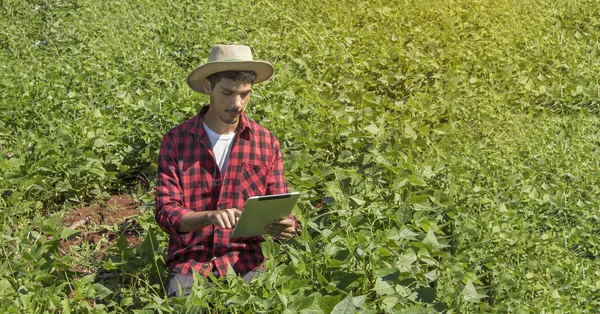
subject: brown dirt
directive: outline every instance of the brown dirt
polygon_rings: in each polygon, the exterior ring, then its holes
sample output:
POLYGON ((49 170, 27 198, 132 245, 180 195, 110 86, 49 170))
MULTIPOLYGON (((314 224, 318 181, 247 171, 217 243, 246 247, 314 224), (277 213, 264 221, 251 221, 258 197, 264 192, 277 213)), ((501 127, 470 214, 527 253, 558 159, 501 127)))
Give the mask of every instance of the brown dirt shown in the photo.
MULTIPOLYGON (((131 197, 124 195, 113 195, 104 205, 93 205, 84 207, 71 212, 61 219, 61 223, 66 227, 82 231, 80 234, 69 240, 61 242, 62 248, 61 253, 66 254, 71 250, 77 249, 86 243, 94 250, 94 257, 101 261, 106 259, 107 253, 107 249, 115 245, 121 235, 125 236, 130 247, 137 247, 143 242, 144 238, 140 233, 142 229, 136 219, 139 205, 131 197)), ((77 266, 73 271, 78 273, 87 274, 94 272, 94 270, 77 266)))

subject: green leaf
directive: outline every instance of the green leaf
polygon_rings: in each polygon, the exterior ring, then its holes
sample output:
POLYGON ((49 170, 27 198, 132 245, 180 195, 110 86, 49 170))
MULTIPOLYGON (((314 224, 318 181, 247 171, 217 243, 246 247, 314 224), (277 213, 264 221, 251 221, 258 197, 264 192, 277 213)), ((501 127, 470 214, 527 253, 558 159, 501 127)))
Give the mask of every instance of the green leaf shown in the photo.
POLYGON ((276 291, 276 293, 278 297, 281 301, 285 308, 289 307, 288 306, 288 299, 286 295, 281 293, 278 291, 276 291))
POLYGON ((410 183, 416 186, 427 186, 427 184, 424 180, 424 179, 418 176, 414 175, 410 175, 408 179, 409 183, 410 183))
POLYGON ((333 296, 324 296, 318 299, 318 304, 321 309, 326 313, 331 313, 331 312, 340 300, 340 295, 337 295, 333 296))
POLYGON ((124 262, 114 262, 114 261, 109 259, 109 260, 104 261, 103 266, 104 269, 109 270, 115 270, 119 269, 120 266, 124 264, 124 262))
POLYGON ((260 243, 263 254, 267 259, 276 258, 279 254, 280 250, 280 246, 279 244, 274 242, 275 241, 265 241, 260 243))
POLYGON ((379 133, 379 129, 375 124, 371 124, 367 126, 364 129, 370 133, 374 135, 380 134, 379 133))
POLYGON ((367 299, 367 295, 363 295, 359 296, 353 297, 353 301, 352 299, 353 305, 357 308, 362 308, 364 305, 367 299))
POLYGON ((64 299, 60 301, 62 313, 67 314, 73 313, 71 311, 70 301, 68 299, 64 299))
POLYGON ((409 272, 411 268, 412 264, 416 262, 418 258, 415 252, 412 249, 399 256, 397 264, 399 270, 403 272, 409 272))
POLYGON ((479 302, 480 299, 487 297, 487 295, 478 293, 478 292, 470 279, 468 281, 462 291, 461 294, 464 300, 468 302, 479 302))
POLYGON ((296 312, 302 311, 302 310, 310 308, 312 305, 316 303, 316 299, 313 295, 309 297, 302 297, 297 299, 290 305, 290 309, 296 312))
POLYGON ((126 308, 132 305, 133 301, 134 301, 132 297, 126 297, 121 300, 120 305, 122 308, 126 308))
POLYGON ((419 294, 417 298, 419 302, 426 303, 433 303, 436 299, 437 295, 437 291, 435 288, 429 287, 421 287, 414 290, 419 294))
POLYGON ((440 247, 440 245, 437 239, 433 230, 434 229, 430 229, 427 234, 425 238, 423 239, 422 243, 428 245, 435 250, 438 250, 440 247))
POLYGON ((7 180, 12 184, 14 184, 18 182, 23 176, 21 173, 15 172, 5 172, 4 174, 4 178, 7 180))
POLYGON ((377 278, 374 286, 372 290, 376 291, 378 295, 387 295, 394 294, 396 293, 393 287, 386 281, 381 278, 377 278))
POLYGON ((94 144, 93 144, 95 148, 100 148, 105 146, 105 142, 104 139, 100 138, 98 138, 94 140, 94 144))
POLYGON ((386 295, 382 297, 382 302, 385 308, 389 310, 394 309, 399 302, 401 297, 402 296, 396 295, 398 294, 395 294, 391 295, 386 295))
POLYGON ((403 137, 410 139, 415 140, 419 137, 418 136, 417 134, 411 126, 407 125, 406 125, 404 129, 403 137))
POLYGON ((64 228, 61 233, 60 238, 64 240, 70 240, 74 238, 76 236, 81 233, 81 230, 77 230, 69 228, 64 228))
POLYGON ((71 185, 69 181, 65 180, 64 181, 60 181, 56 183, 55 189, 59 192, 68 192, 73 190, 73 188, 71 185))
MULTIPOLYGON (((340 281, 334 284, 338 289, 346 291, 355 287, 359 285, 361 277, 360 275, 354 272, 349 272, 344 274, 340 281)), ((337 275, 338 278, 343 275, 337 275)))
POLYGON ((355 309, 353 302, 352 292, 348 294, 348 295, 335 306, 331 312, 331 314, 340 314, 353 313, 355 309))
POLYGON ((0 281, 0 295, 8 297, 14 295, 15 291, 11 284, 10 283, 7 279, 3 279, 1 280, 0 281))
MULTIPOLYGON (((399 234, 400 237, 407 240, 416 240, 419 233, 417 233, 407 228, 403 228, 399 234)), ((416 203, 415 206, 417 205, 416 203)))
POLYGON ((95 292, 95 295, 96 299, 103 300, 107 297, 113 293, 111 290, 99 283, 94 283, 92 286, 95 292))
POLYGON ((366 203, 362 198, 355 196, 350 196, 350 199, 354 201, 358 206, 362 206, 366 203))

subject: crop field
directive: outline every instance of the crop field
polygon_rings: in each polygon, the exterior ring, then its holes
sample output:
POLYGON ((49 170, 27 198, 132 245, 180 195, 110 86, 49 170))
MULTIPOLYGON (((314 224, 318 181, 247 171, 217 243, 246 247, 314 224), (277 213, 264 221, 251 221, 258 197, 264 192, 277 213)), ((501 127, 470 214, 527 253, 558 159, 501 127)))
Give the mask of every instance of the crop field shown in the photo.
POLYGON ((600 2, 593 0, 290 0, 220 0, 0 0, 0 313, 366 313, 599 313, 600 303, 600 2), (191 70, 206 61, 210 47, 221 42, 251 45, 255 58, 274 63, 275 77, 256 86, 246 112, 274 133, 281 142, 288 184, 303 195, 294 212, 303 224, 301 235, 283 244, 267 240, 262 247, 268 270, 247 283, 232 275, 210 286, 200 277, 188 299, 165 297, 167 237, 153 220, 157 152, 163 133, 196 114, 208 98, 189 89, 184 79, 191 70))

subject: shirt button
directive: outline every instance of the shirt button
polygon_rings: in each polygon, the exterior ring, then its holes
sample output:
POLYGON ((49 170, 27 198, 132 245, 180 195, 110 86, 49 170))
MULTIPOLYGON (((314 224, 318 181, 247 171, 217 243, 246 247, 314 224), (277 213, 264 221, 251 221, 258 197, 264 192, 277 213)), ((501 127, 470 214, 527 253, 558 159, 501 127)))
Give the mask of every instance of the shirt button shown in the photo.
POLYGON ((222 185, 222 181, 221 180, 217 180, 215 183, 216 186, 221 186, 222 185))
POLYGON ((215 233, 220 234, 221 232, 221 230, 220 229, 216 229, 215 232, 215 233))
POLYGON ((220 203, 216 206, 220 209, 223 209, 224 207, 225 206, 221 203, 220 203))

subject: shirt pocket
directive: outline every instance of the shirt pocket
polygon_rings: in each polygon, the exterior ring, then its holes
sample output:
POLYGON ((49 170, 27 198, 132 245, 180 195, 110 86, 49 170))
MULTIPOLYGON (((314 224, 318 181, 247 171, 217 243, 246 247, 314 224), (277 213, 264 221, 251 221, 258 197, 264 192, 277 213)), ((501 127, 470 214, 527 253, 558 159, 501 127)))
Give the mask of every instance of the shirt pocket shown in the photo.
POLYGON ((266 165, 261 165, 246 163, 242 163, 241 170, 240 169, 237 185, 237 190, 244 195, 244 199, 254 196, 263 195, 266 191, 266 181, 267 169, 266 165))
POLYGON ((211 204, 211 199, 215 191, 215 180, 214 169, 203 167, 198 162, 195 166, 189 167, 186 171, 182 171, 180 175, 179 174, 181 191, 183 195, 182 199, 184 207, 189 208, 195 211, 200 211, 207 210, 211 204))

